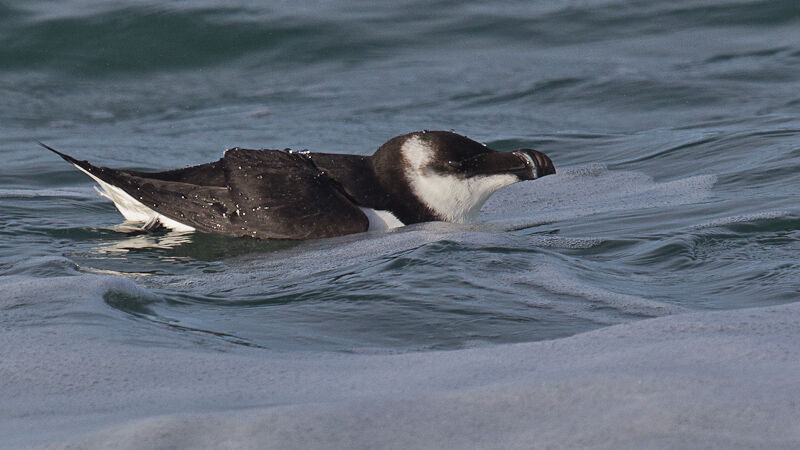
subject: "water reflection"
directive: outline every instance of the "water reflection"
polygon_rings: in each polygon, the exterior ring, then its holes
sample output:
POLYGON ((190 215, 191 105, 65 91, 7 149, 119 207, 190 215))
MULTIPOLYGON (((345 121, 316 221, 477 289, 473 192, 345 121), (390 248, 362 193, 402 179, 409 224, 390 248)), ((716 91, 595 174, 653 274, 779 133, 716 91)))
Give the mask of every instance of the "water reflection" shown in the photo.
POLYGON ((114 238, 105 241, 96 247, 95 251, 100 254, 113 255, 128 254, 142 252, 160 251, 161 256, 175 258, 188 258, 201 261, 213 261, 253 253, 264 253, 287 249, 296 246, 298 241, 278 240, 260 240, 245 238, 233 238, 196 232, 180 232, 163 229, 153 232, 143 231, 138 223, 126 222, 111 228, 114 238))

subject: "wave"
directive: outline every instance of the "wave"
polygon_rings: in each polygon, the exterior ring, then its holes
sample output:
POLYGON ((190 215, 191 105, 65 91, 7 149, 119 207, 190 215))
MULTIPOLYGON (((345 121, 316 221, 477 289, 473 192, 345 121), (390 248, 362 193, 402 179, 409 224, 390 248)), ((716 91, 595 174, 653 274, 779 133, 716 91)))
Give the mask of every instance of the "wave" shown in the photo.
POLYGON ((0 189, 0 198, 94 198, 96 195, 85 189, 78 190, 58 189, 0 189))
POLYGON ((281 8, 256 6, 249 2, 233 2, 224 7, 207 2, 189 6, 183 3, 170 6, 148 1, 91 8, 81 2, 64 2, 55 12, 18 2, 8 2, 0 7, 0 66, 11 69, 48 68, 76 72, 83 75, 202 67, 209 65, 222 65, 250 54, 259 54, 257 65, 262 69, 289 64, 312 64, 327 61, 353 61, 391 56, 402 50, 423 50, 432 42, 463 41, 481 41, 481 46, 535 39, 539 45, 560 45, 665 33, 683 29, 725 26, 762 26, 788 24, 796 12, 795 1, 767 1, 716 2, 700 5, 689 1, 658 4, 643 2, 597 1, 555 6, 539 5, 535 7, 508 2, 499 7, 485 8, 478 4, 410 1, 391 6, 366 9, 354 2, 342 1, 312 7, 283 4, 281 8))
POLYGON ((689 310, 680 306, 657 300, 640 296, 616 292, 581 281, 567 272, 549 264, 539 264, 531 270, 510 275, 506 278, 521 296, 521 301, 542 308, 558 310, 571 316, 587 319, 605 324, 620 323, 624 321, 619 314, 641 317, 655 317, 683 313, 689 310), (530 288, 542 288, 548 295, 535 295, 530 288), (609 314, 603 314, 602 308, 608 308, 609 314), (586 302, 576 302, 574 298, 581 298, 586 302))
POLYGON ((56 448, 315 447, 359 448, 390 447, 529 447, 531 442, 550 447, 582 447, 590 443, 604 447, 699 447, 728 448, 739 445, 769 448, 797 446, 796 419, 798 412, 796 374, 800 367, 797 345, 800 308, 796 305, 689 314, 639 321, 557 340, 454 351, 392 355, 304 354, 282 355, 266 351, 204 351, 192 348, 121 345, 104 339, 86 339, 87 327, 3 328, 0 345, 6 358, 0 394, 7 400, 0 423, 4 444, 11 447, 46 446, 56 448))
POLYGON ((708 198, 717 177, 710 175, 701 175, 664 182, 656 182, 650 177, 640 172, 609 170, 606 165, 597 163, 560 169, 557 175, 544 178, 533 183, 520 183, 503 188, 490 198, 484 208, 484 220, 503 225, 510 229, 520 229, 547 223, 558 222, 601 213, 681 205, 702 202, 708 198))
MULTIPOLYGON (((154 294, 128 279, 116 276, 102 275, 49 276, 45 278, 31 277, 29 271, 24 275, 6 275, 0 285, 3 294, 0 298, 0 310, 3 310, 9 325, 25 327, 35 325, 77 322, 82 324, 91 319, 112 329, 115 321, 126 316, 116 313, 104 303, 104 297, 111 293, 119 293, 152 301, 157 298, 154 294)), ((39 258, 31 263, 40 266, 74 264, 62 258, 39 258)))
POLYGON ((724 217, 693 226, 692 229, 697 230, 727 226, 737 224, 756 222, 774 222, 774 219, 783 219, 790 216, 791 212, 787 210, 778 210, 774 211, 767 211, 731 216, 724 217))
POLYGON ((362 55, 377 47, 382 48, 392 45, 391 41, 358 33, 358 24, 350 23, 348 27, 339 26, 322 18, 301 20, 265 18, 258 22, 238 19, 247 15, 247 10, 240 8, 216 8, 181 10, 139 6, 122 8, 87 16, 49 18, 41 20, 18 20, 5 24, 5 39, 0 40, 0 64, 9 69, 47 67, 87 74, 112 73, 122 71, 137 72, 181 68, 192 68, 224 63, 254 52, 272 53, 266 58, 273 64, 290 61, 297 63, 312 63, 333 54, 340 58, 362 55))

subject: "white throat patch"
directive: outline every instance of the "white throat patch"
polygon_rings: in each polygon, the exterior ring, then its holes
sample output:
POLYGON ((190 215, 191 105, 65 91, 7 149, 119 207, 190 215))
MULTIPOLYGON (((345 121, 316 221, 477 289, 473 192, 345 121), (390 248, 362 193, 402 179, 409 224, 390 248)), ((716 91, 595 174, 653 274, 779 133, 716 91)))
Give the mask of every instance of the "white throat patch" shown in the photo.
POLYGON ((435 172, 426 166, 433 157, 434 150, 417 136, 412 136, 402 145, 401 152, 408 165, 405 174, 409 180, 412 191, 422 202, 446 221, 460 223, 468 222, 477 220, 481 207, 494 192, 503 187, 519 181, 517 176, 509 174, 501 174, 461 178, 453 174, 444 175, 435 172))

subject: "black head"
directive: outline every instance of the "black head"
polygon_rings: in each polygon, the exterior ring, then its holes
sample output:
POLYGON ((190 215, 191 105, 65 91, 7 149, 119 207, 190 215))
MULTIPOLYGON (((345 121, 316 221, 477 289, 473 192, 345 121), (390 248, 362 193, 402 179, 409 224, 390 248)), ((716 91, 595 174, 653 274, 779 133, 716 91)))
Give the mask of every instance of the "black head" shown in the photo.
POLYGON ((396 200, 393 210, 404 223, 437 220, 456 222, 464 222, 476 219, 481 206, 498 188, 520 181, 529 180, 556 173, 553 163, 545 154, 535 150, 525 149, 509 152, 496 151, 466 137, 447 131, 427 131, 406 134, 392 139, 378 149, 372 159, 376 173, 384 186, 396 200))

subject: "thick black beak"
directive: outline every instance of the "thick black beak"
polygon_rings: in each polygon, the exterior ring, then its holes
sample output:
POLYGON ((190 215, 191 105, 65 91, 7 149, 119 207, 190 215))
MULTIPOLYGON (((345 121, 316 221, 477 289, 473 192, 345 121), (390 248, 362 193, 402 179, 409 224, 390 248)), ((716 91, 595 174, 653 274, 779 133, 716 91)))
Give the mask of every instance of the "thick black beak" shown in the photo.
POLYGON ((530 149, 524 149, 510 152, 491 151, 461 162, 449 161, 450 166, 458 168, 469 177, 478 175, 511 174, 517 175, 522 180, 529 180, 556 173, 552 161, 544 153, 530 149))
POLYGON ((547 155, 539 151, 531 149, 520 149, 513 152, 513 154, 522 159, 531 170, 528 177, 523 179, 536 179, 547 175, 556 174, 556 170, 552 161, 547 155))

